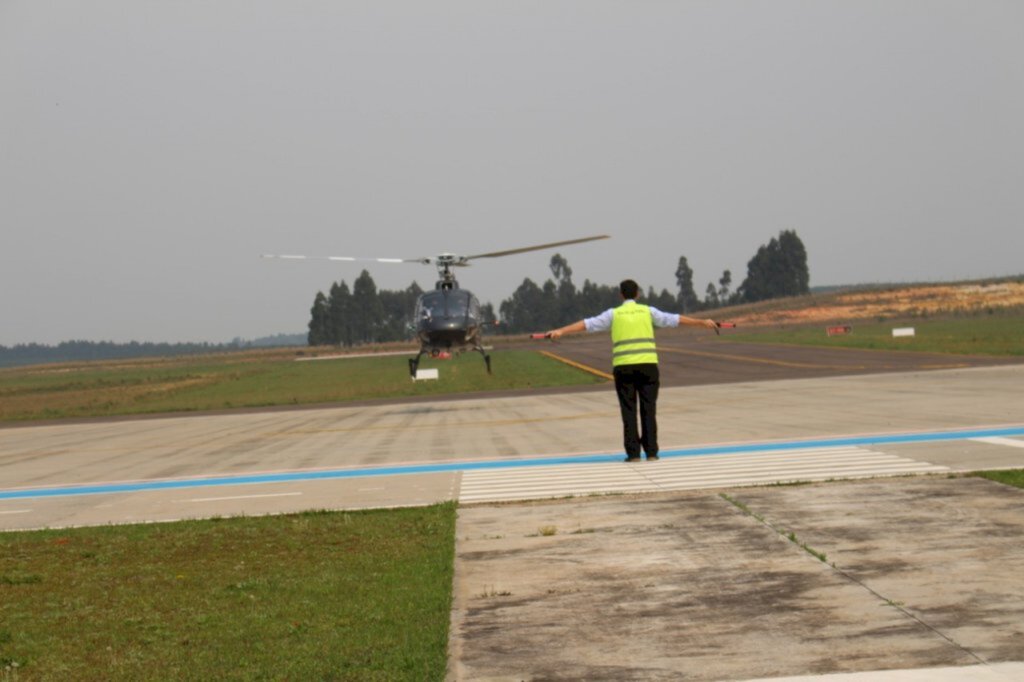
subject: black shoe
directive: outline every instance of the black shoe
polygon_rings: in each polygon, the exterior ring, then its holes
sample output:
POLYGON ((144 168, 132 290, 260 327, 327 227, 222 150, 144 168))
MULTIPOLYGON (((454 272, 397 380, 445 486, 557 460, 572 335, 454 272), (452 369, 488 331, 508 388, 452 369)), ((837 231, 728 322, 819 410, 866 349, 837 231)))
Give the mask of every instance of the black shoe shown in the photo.
POLYGON ((637 462, 641 461, 641 457, 639 456, 627 456, 623 461, 627 463, 637 462))
POLYGON ((661 458, 656 454, 654 455, 647 455, 646 459, 648 460, 646 461, 657 461, 661 458))

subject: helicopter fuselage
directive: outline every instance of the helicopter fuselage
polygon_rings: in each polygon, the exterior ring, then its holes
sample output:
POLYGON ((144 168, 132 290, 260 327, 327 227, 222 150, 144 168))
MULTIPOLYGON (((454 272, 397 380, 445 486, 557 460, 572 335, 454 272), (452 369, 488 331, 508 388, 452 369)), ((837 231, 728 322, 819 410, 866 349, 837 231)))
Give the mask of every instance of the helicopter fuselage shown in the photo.
MULTIPOLYGON (((435 289, 420 296, 416 304, 414 328, 421 345, 417 357, 409 359, 410 373, 415 379, 419 360, 424 354, 446 358, 466 350, 477 351, 483 356, 489 375, 491 371, 490 359, 482 345, 481 336, 482 319, 479 301, 471 292, 459 289, 452 268, 468 266, 471 260, 505 256, 608 238, 606 234, 531 246, 464 256, 445 252, 435 257, 407 258, 381 258, 367 259, 344 256, 315 256, 311 258, 335 261, 351 261, 368 260, 378 262, 436 264, 440 278, 435 289)), ((262 257, 292 260, 305 260, 311 257, 300 255, 265 255, 262 257)))
POLYGON ((416 330, 423 351, 436 355, 437 352, 475 349, 480 345, 481 316, 479 300, 470 291, 458 288, 457 284, 444 282, 444 285, 421 295, 418 299, 415 312, 416 330))

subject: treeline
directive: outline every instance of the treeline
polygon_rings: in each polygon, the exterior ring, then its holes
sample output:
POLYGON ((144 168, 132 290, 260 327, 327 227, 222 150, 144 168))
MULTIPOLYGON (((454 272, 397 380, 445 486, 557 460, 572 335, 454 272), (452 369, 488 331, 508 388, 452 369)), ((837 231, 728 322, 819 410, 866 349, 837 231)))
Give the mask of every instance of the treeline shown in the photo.
MULTIPOLYGON (((717 282, 708 283, 703 299, 698 297, 693 287, 693 273, 685 256, 680 257, 676 271, 677 292, 648 290, 643 302, 666 311, 688 314, 727 305, 809 293, 809 273, 805 248, 795 231, 783 231, 761 247, 748 263, 747 277, 733 292, 731 271, 725 270, 717 282)), ((407 289, 398 291, 378 290, 369 272, 364 269, 350 289, 345 281, 332 284, 328 294, 317 292, 311 309, 308 344, 349 346, 411 339, 414 335, 413 313, 417 299, 424 291, 414 281, 407 289)), ((535 332, 561 326, 618 305, 621 301, 616 283, 600 285, 586 280, 579 289, 572 280, 572 271, 566 259, 556 253, 549 262, 553 278, 539 285, 527 277, 511 296, 499 304, 500 320, 496 320, 492 304, 482 305, 483 320, 493 320, 497 333, 535 332)))
POLYGON ((242 349, 302 345, 306 340, 304 335, 279 334, 275 336, 247 341, 237 338, 229 343, 155 343, 134 341, 126 343, 82 341, 78 340, 62 342, 56 345, 48 345, 33 343, 16 345, 12 347, 0 346, 0 368, 49 363, 128 359, 147 357, 167 357, 189 355, 197 355, 238 350, 242 349))
MULTIPOLYGON (((355 281, 351 290, 345 281, 333 284, 326 296, 322 291, 316 294, 310 313, 308 340, 310 346, 325 345, 353 346, 362 344, 410 339, 413 335, 411 324, 416 301, 424 291, 415 281, 407 289, 398 291, 378 290, 369 272, 364 270, 355 281)), ((493 310, 488 313, 493 318, 493 310)))
POLYGON ((693 288, 692 273, 685 257, 681 257, 676 274, 682 313, 712 309, 723 306, 754 302, 809 293, 809 272, 806 249, 795 231, 787 230, 760 247, 747 264, 747 276, 735 291, 731 291, 732 277, 730 270, 725 270, 717 283, 709 282, 705 290, 704 298, 699 300, 693 288))
POLYGON ((0 346, 0 366, 16 366, 47 363, 123 359, 152 356, 172 356, 209 353, 238 347, 229 344, 189 343, 142 343, 138 342, 122 343, 81 341, 80 340, 62 342, 54 346, 34 343, 16 345, 12 347, 0 346))

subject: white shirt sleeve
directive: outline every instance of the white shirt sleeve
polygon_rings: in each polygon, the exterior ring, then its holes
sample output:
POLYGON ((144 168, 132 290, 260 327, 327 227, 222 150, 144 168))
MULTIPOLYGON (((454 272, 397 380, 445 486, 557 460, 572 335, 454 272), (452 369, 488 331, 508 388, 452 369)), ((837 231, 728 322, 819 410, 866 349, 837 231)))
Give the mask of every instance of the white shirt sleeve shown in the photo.
POLYGON ((649 307, 651 313, 653 322, 656 327, 679 327, 679 316, 675 314, 666 313, 652 306, 649 307))
POLYGON ((585 328, 587 332, 597 332, 610 330, 613 318, 614 309, 609 309, 604 312, 594 317, 584 319, 585 328))

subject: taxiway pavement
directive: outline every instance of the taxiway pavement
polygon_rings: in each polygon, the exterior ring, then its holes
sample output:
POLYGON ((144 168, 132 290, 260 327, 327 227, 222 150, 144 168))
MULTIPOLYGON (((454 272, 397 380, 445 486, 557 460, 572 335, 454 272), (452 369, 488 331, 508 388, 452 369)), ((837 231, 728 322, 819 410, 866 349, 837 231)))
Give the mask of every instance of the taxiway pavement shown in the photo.
MULTIPOLYGON (((482 479, 529 473, 531 462, 545 467, 541 477, 553 478, 564 465, 583 465, 594 472, 613 465, 613 479, 631 476, 617 466, 622 453, 618 409, 610 387, 599 391, 285 411, 29 426, 0 429, 0 530, 168 520, 219 515, 279 513, 309 509, 339 509, 424 504, 468 496, 467 482, 479 492, 482 479)), ((667 470, 684 460, 696 461, 694 448, 718 448, 710 462, 740 461, 759 447, 788 449, 798 461, 807 461, 807 448, 853 447, 850 457, 871 453, 960 470, 1020 465, 1023 449, 991 440, 1005 435, 998 427, 1024 424, 1023 365, 663 388, 659 405, 660 439, 667 470), (975 439, 900 438, 901 434, 928 433, 973 428, 975 439)), ((586 478, 574 472, 554 495, 602 492, 601 486, 574 490, 570 484, 586 478)), ((680 489, 662 481, 643 489, 680 489)), ((826 470, 808 480, 833 477, 826 470)), ((506 499, 532 497, 521 492, 506 499)))

